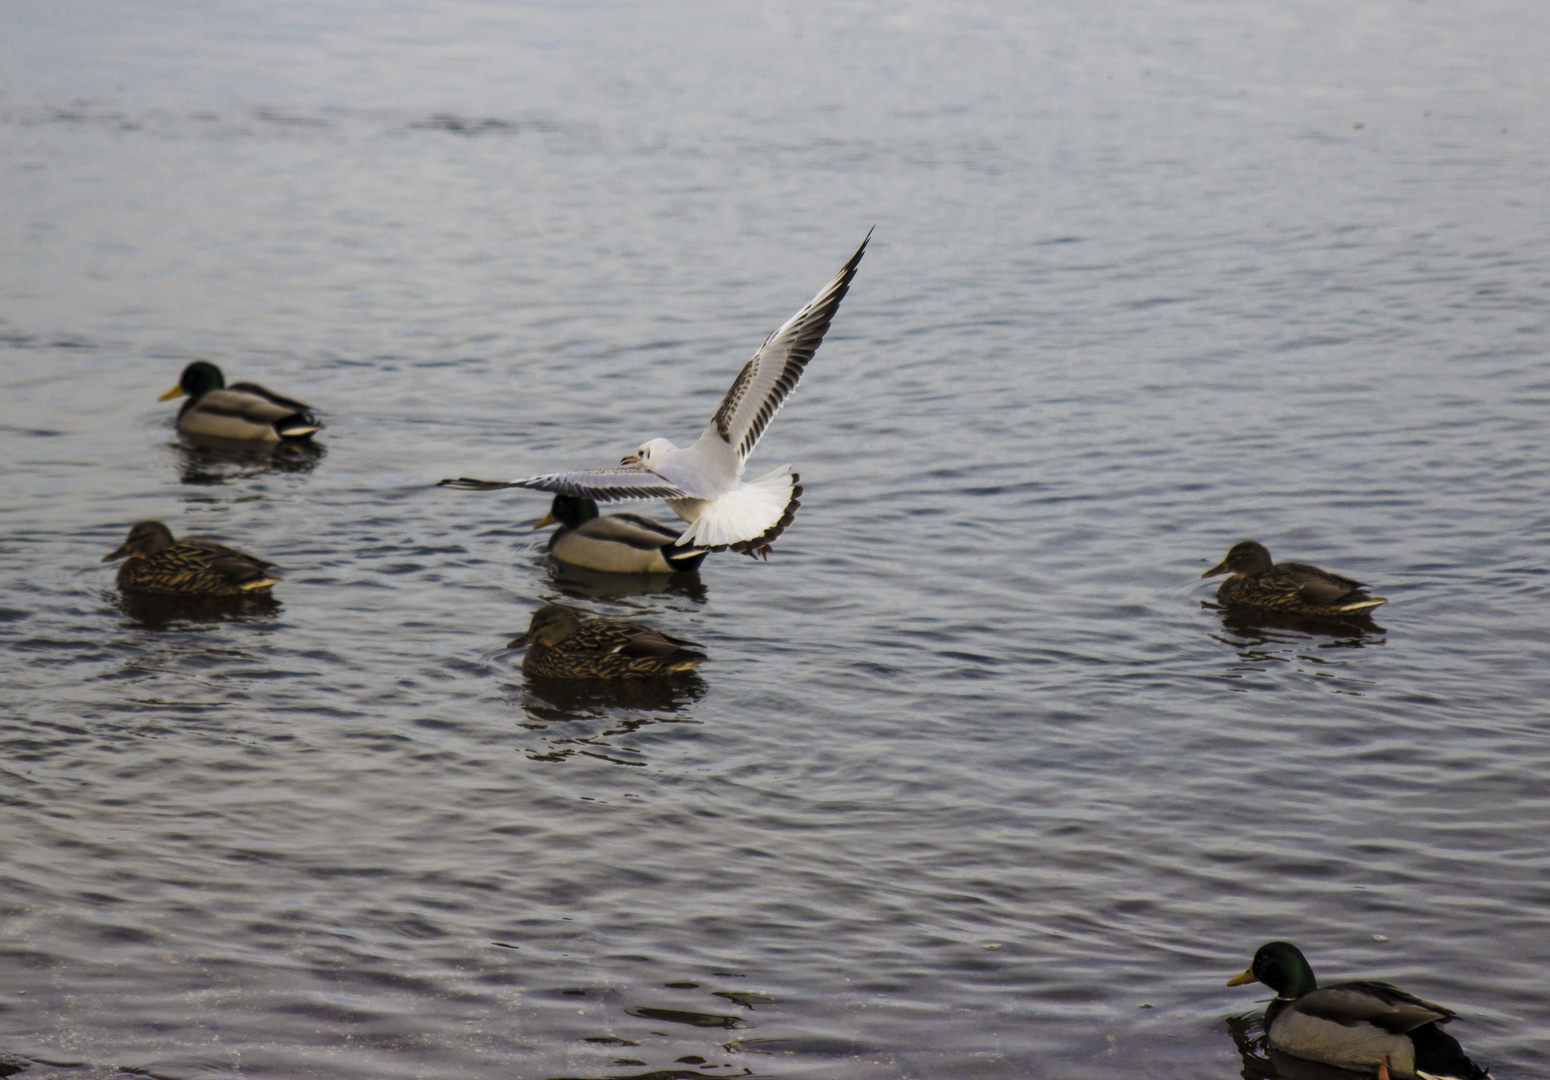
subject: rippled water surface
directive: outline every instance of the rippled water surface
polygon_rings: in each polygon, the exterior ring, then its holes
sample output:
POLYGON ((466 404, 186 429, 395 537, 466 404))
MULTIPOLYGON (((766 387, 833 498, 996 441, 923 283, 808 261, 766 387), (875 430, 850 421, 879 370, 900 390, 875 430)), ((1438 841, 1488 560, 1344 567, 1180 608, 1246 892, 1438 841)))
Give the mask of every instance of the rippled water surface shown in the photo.
POLYGON ((1264 1056, 1254 992, 1222 985, 1265 939, 1298 941, 1322 977, 1386 976, 1462 1012, 1452 1031, 1502 1079, 1550 1070, 1550 728, 1547 409, 1550 404, 1550 7, 1389 2, 966 4, 367 5, 0 4, 0 445, 5 453, 0 613, 0 1061, 30 1076, 275 1077, 1334 1077, 1264 1056), (743 359, 832 274, 873 224, 874 241, 828 338, 750 466, 801 470, 805 505, 768 563, 717 555, 688 583, 580 581, 544 563, 540 494, 436 489, 443 475, 508 476, 611 462, 649 437, 694 438, 743 359), (712 661, 684 681, 565 692, 527 682, 505 642, 554 599, 643 620, 704 644, 712 661), (168 611, 123 603, 101 558, 143 517, 274 558, 286 578, 267 608, 168 611), (157 395, 196 356, 318 405, 329 424, 312 458, 235 457, 182 446, 157 395), (1367 629, 1314 632, 1224 619, 1199 573, 1245 536, 1367 581, 1390 600, 1367 629))

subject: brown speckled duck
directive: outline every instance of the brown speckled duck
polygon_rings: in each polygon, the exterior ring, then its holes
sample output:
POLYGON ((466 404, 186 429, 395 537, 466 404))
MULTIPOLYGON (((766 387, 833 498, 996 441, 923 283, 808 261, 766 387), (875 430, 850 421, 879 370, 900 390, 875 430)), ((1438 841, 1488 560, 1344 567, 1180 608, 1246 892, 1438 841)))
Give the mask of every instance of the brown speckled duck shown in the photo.
POLYGON ((656 677, 688 670, 709 659, 706 655, 691 648, 695 643, 667 635, 639 623, 600 618, 583 620, 575 610, 559 605, 547 605, 534 612, 528 631, 508 644, 509 648, 528 647, 522 669, 530 675, 553 678, 592 679, 618 679, 656 677))
POLYGON ((1360 1072, 1376 1071, 1380 1080, 1489 1080, 1489 1073, 1467 1057, 1459 1043, 1439 1027, 1456 1017, 1455 1013, 1383 981, 1349 981, 1319 987, 1309 964, 1297 948, 1286 942, 1269 942, 1258 949, 1249 969, 1227 981, 1230 987, 1260 981, 1277 992, 1265 1013, 1264 1027, 1271 1046, 1288 1054, 1360 1072))
POLYGON ((162 394, 159 400, 167 400, 186 395, 190 397, 177 414, 177 428, 189 436, 272 444, 307 440, 323 426, 308 405, 275 393, 255 383, 240 382, 227 387, 221 369, 209 361, 197 360, 186 366, 177 385, 162 394))
POLYGON ((268 572, 271 563, 210 540, 187 538, 176 541, 167 526, 157 521, 142 521, 132 527, 124 544, 104 558, 104 562, 125 558, 117 574, 117 584, 124 592, 211 596, 233 596, 265 593, 282 579, 268 572))
POLYGON ((1257 541, 1247 540, 1234 545, 1221 563, 1202 573, 1202 579, 1225 573, 1232 575, 1218 588, 1217 599, 1225 605, 1262 609, 1292 616, 1333 618, 1359 616, 1386 602, 1386 598, 1372 596, 1363 591, 1365 584, 1309 565, 1293 562, 1273 563, 1268 549, 1257 541))

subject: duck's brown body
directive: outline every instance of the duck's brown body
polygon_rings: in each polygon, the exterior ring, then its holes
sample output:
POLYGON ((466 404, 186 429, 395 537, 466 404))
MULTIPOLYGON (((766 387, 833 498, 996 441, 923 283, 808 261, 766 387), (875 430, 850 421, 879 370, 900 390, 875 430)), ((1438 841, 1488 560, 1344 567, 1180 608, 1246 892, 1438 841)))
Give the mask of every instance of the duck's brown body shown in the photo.
POLYGON ((1273 563, 1268 549, 1255 541, 1244 541, 1234 546, 1221 563, 1202 574, 1205 578, 1225 573, 1231 575, 1217 590, 1217 599, 1225 605, 1276 612, 1284 615, 1314 618, 1349 618, 1363 614, 1386 602, 1386 598, 1374 597, 1363 591, 1367 587, 1362 583, 1308 564, 1293 562, 1273 563))
POLYGON ((180 595, 233 596, 266 592, 282 579, 267 572, 272 563, 209 540, 187 538, 176 541, 164 523, 146 520, 133 526, 124 544, 104 558, 104 562, 126 558, 117 575, 118 588, 127 592, 180 595))
POLYGON ((522 669, 530 675, 552 678, 618 679, 656 677, 688 670, 709 659, 706 655, 691 648, 695 643, 667 635, 638 623, 600 618, 583 621, 575 611, 558 605, 547 605, 534 613, 528 632, 510 642, 508 648, 528 647, 522 669))

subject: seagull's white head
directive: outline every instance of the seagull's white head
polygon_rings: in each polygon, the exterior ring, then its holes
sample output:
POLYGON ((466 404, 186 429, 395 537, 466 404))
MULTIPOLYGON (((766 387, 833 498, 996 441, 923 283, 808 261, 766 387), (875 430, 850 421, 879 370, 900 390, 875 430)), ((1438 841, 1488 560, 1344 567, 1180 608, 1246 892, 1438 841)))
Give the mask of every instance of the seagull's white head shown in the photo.
POLYGON ((634 464, 650 469, 663 460, 668 454, 677 449, 675 445, 665 438, 656 438, 645 443, 633 454, 625 456, 622 460, 621 464, 634 464))

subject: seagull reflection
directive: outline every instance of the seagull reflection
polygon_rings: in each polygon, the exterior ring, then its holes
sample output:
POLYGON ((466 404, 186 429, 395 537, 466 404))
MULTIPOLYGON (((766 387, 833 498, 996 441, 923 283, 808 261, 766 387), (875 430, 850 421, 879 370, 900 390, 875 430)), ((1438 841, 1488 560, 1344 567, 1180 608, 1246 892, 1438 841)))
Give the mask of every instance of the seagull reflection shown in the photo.
POLYGON ((274 473, 310 473, 326 453, 325 447, 315 443, 282 443, 269 447, 243 441, 204 436, 192 436, 185 433, 175 442, 169 444, 179 458, 180 481, 187 485, 207 486, 274 473))

